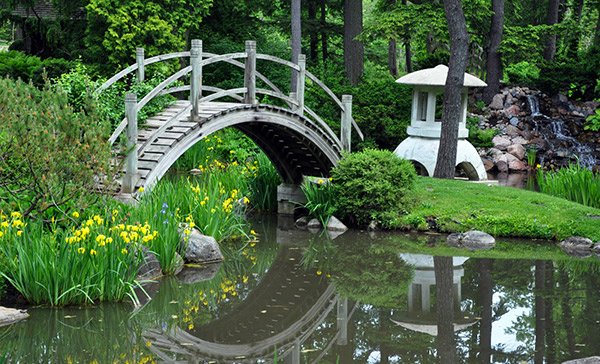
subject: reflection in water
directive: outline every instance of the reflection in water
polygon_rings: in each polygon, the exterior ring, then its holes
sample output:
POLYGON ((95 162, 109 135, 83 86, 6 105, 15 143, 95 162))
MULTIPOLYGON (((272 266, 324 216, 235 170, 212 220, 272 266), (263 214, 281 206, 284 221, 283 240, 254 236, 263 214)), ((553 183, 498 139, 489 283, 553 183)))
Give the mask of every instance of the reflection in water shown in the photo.
POLYGON ((441 257, 404 253, 398 248, 405 237, 394 235, 376 239, 364 234, 347 233, 332 241, 294 232, 288 228, 276 228, 261 231, 263 241, 256 246, 238 250, 226 247, 227 261, 217 270, 195 279, 182 277, 166 279, 146 289, 154 294, 152 300, 135 309, 125 304, 103 305, 99 307, 58 309, 34 308, 28 321, 0 329, 0 357, 11 363, 116 362, 197 362, 364 363, 559 363, 570 358, 598 355, 600 350, 596 344, 600 331, 600 266, 597 260, 572 260, 546 261, 441 257))

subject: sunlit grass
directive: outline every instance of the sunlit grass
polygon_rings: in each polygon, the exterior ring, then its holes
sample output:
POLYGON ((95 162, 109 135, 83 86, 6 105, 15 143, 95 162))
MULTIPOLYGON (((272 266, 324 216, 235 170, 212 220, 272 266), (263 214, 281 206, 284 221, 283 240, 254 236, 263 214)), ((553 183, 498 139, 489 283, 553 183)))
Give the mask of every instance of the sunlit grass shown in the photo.
POLYGON ((537 173, 537 178, 540 189, 543 193, 567 199, 590 207, 600 208, 600 175, 577 164, 572 164, 567 167, 551 172, 545 172, 540 168, 537 173))

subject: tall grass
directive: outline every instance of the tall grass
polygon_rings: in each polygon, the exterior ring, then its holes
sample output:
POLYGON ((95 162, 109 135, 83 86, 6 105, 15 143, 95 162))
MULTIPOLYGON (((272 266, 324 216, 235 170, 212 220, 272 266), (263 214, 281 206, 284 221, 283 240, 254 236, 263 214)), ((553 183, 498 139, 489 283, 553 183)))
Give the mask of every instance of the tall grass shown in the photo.
POLYGON ((265 212, 271 211, 272 212, 277 210, 277 186, 281 183, 281 179, 277 171, 265 154, 261 152, 256 157, 250 169, 253 172, 249 182, 249 190, 250 198, 253 208, 265 212))
POLYGON ((305 195, 307 200, 304 206, 308 209, 310 217, 316 218, 321 222, 323 226, 326 226, 332 215, 336 212, 336 208, 334 204, 334 192, 331 185, 327 179, 320 178, 315 180, 308 179, 300 186, 305 195))
POLYGON ((73 223, 64 228, 53 225, 48 231, 41 223, 25 222, 19 212, 13 212, 8 216, 0 213, 0 254, 7 258, 6 267, 0 274, 32 304, 44 304, 59 305, 90 303, 97 301, 120 301, 127 297, 136 302, 138 301, 133 289, 137 286, 136 276, 142 260, 142 245, 157 238, 158 233, 147 224, 131 224, 119 223, 118 216, 119 212, 115 210, 106 216, 95 215, 89 219, 79 220, 78 212, 74 214, 73 223))
POLYGON ((563 198, 591 207, 600 208, 600 174, 591 171, 577 164, 572 164, 567 167, 553 172, 544 172, 540 167, 537 172, 537 178, 540 190, 543 193, 563 198))

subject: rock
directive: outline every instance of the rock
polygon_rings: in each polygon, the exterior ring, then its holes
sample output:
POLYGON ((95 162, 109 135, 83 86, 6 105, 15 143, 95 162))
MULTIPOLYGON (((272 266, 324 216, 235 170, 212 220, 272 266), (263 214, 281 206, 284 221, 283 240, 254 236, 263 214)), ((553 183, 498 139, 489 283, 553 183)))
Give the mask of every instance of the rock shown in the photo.
POLYGON ((509 119, 509 123, 512 124, 510 125, 515 127, 519 124, 519 120, 517 116, 513 116, 509 119))
POLYGON ((526 150, 524 146, 521 144, 513 144, 507 148, 507 152, 516 157, 517 159, 522 160, 524 159, 526 154, 526 150))
POLYGON ((565 361, 561 364, 600 364, 600 356, 595 356, 593 357, 582 358, 566 361, 565 361))
POLYGON ((0 306, 0 327, 12 324, 27 318, 29 315, 26 310, 22 310, 10 308, 0 306))
POLYGON ((213 263, 205 265, 196 267, 190 266, 185 266, 181 272, 177 274, 177 278, 181 283, 188 284, 192 284, 203 281, 211 280, 216 274, 220 270, 221 263, 213 263))
POLYGON ((189 174, 194 175, 198 175, 202 173, 202 171, 200 169, 194 168, 189 171, 189 174))
POLYGON ((304 229, 307 227, 309 220, 307 216, 303 216, 301 217, 295 221, 295 225, 297 228, 304 229))
POLYGON ((595 244, 592 249, 593 250, 591 251, 599 257, 600 257, 600 242, 599 242, 595 244))
POLYGON ((143 258, 143 262, 138 272, 136 280, 153 280, 163 275, 162 270, 159 262, 154 253, 150 251, 148 247, 142 245, 143 258))
POLYGON ((314 218, 308 222, 307 227, 309 229, 320 229, 322 226, 321 222, 318 219, 314 218))
MULTIPOLYGON (((520 135, 521 133, 520 129, 515 126, 511 125, 507 125, 505 129, 505 134, 506 134, 511 137, 515 137, 520 135)), ((518 124, 518 119, 517 122, 518 124)))
POLYGON ((482 159, 483 164, 486 171, 486 172, 489 171, 494 168, 494 162, 492 160, 488 159, 482 159))
POLYGON ((516 105, 512 105, 504 111, 505 115, 510 118, 514 117, 519 115, 520 111, 520 108, 516 105))
POLYGON ((456 247, 466 248, 470 250, 485 250, 493 248, 495 245, 495 239, 490 235, 484 232, 476 230, 472 230, 464 233, 456 233, 450 234, 447 238, 447 244, 451 246, 456 247))
POLYGON ((519 136, 512 138, 512 144, 518 144, 525 145, 529 143, 526 139, 520 136, 519 136))
POLYGON ((594 244, 590 239, 582 237, 573 236, 564 240, 559 243, 560 248, 567 254, 576 257, 587 257, 592 255, 592 248, 594 244))
POLYGON ((495 159, 495 163, 496 167, 500 173, 504 173, 508 172, 508 163, 507 156, 504 154, 495 159))
POLYGON ((491 148, 488 150, 488 154, 493 157, 495 157, 499 156, 503 154, 503 152, 496 148, 491 148))
POLYGON ((344 232, 348 230, 348 228, 338 219, 334 216, 331 216, 329 220, 328 221, 326 229, 329 231, 339 231, 344 232))
POLYGON ((374 231, 378 230, 378 225, 376 221, 375 220, 371 220, 367 228, 368 231, 374 231))
POLYGON ((528 168, 527 164, 517 159, 513 160, 508 162, 508 166, 509 170, 514 171, 524 171, 528 169, 528 168))
POLYGON ((504 107, 504 95, 502 94, 496 94, 493 98, 490 104, 489 103, 489 108, 492 109, 500 110, 501 109, 504 107))
POLYGON ((187 243, 182 238, 182 243, 186 244, 185 249, 185 261, 187 262, 205 264, 209 263, 222 262, 224 258, 220 250, 218 243, 214 237, 203 235, 196 229, 192 229, 190 235, 188 236, 187 243))
POLYGON ((507 149, 506 148, 512 144, 513 144, 508 136, 498 135, 492 139, 492 142, 496 148, 503 151, 507 149))

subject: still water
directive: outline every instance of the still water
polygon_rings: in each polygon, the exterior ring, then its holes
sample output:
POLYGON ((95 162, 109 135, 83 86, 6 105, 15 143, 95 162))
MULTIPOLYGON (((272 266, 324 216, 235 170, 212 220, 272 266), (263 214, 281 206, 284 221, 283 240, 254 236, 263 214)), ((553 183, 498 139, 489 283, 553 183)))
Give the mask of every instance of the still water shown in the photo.
POLYGON ((123 303, 95 307, 51 309, 29 308, 29 320, 0 329, 0 363, 140 363, 163 362, 194 363, 354 363, 560 363, 564 360, 600 354, 600 259, 575 260, 564 257, 558 252, 552 255, 556 260, 537 260, 531 254, 515 259, 513 253, 502 255, 502 244, 495 249, 501 253, 464 253, 459 256, 434 256, 416 253, 412 242, 416 239, 432 245, 432 237, 348 232, 334 239, 292 229, 268 220, 255 227, 262 239, 257 245, 240 248, 222 246, 227 259, 222 265, 186 270, 178 276, 144 286, 149 297, 139 308, 123 303))

